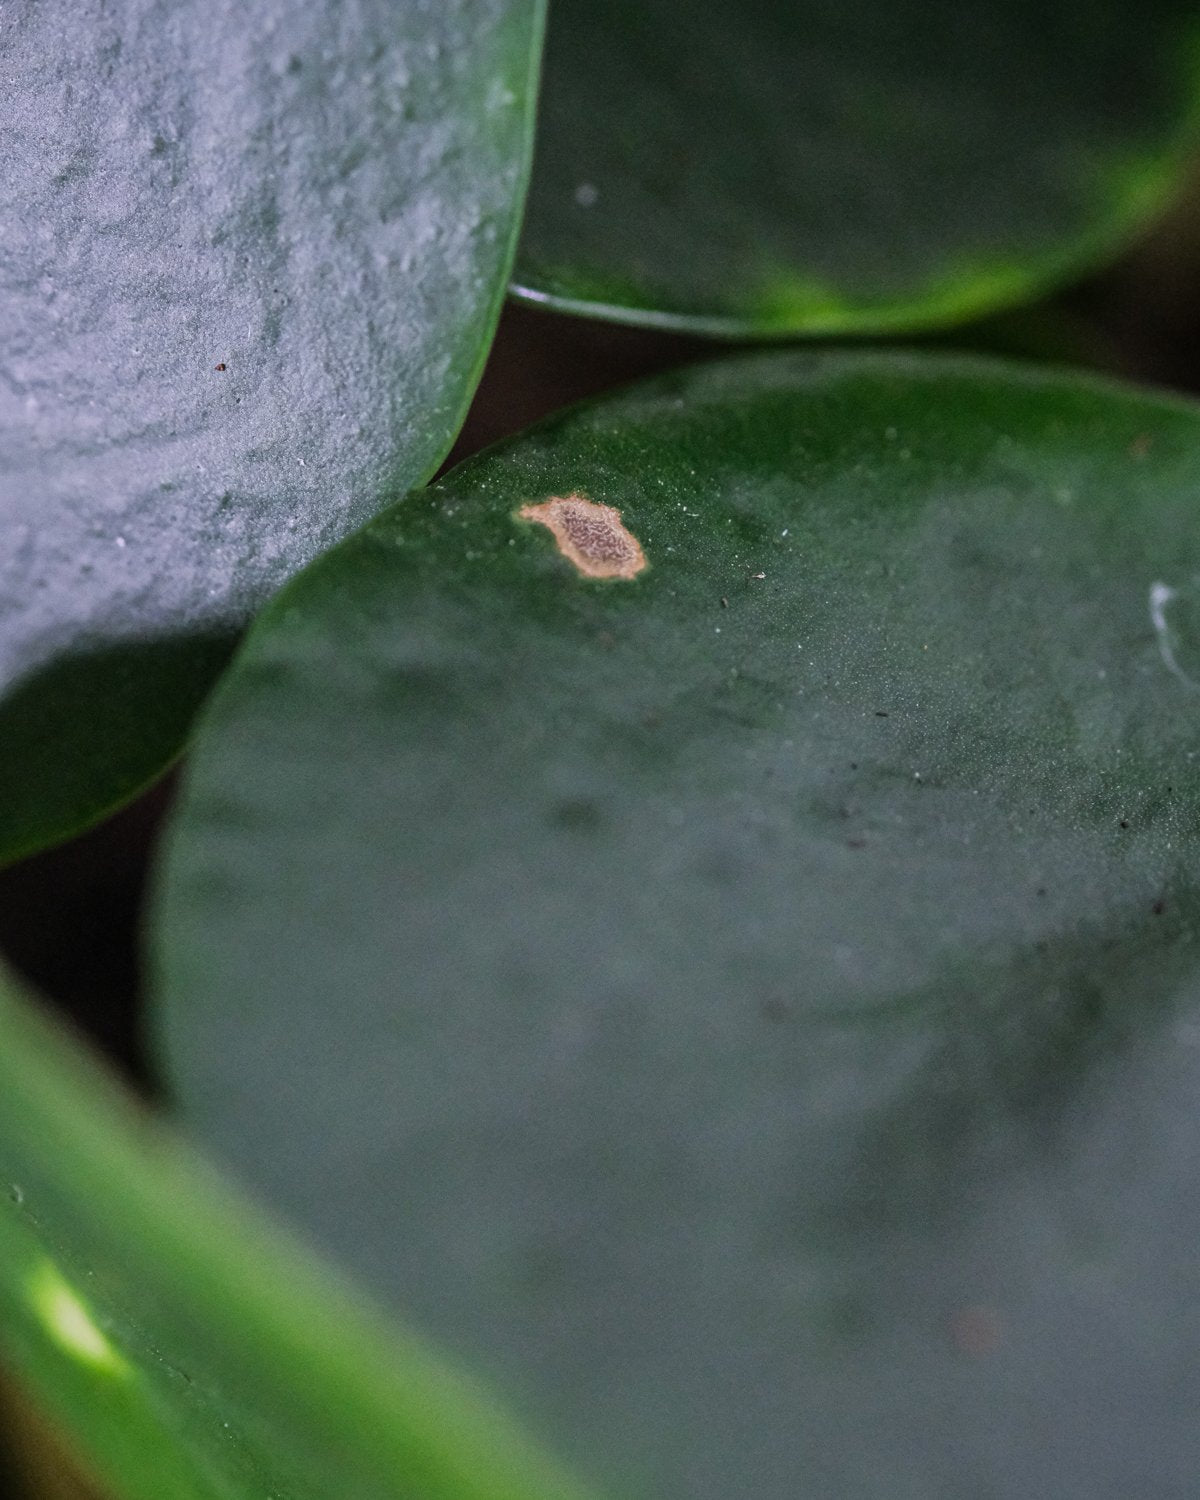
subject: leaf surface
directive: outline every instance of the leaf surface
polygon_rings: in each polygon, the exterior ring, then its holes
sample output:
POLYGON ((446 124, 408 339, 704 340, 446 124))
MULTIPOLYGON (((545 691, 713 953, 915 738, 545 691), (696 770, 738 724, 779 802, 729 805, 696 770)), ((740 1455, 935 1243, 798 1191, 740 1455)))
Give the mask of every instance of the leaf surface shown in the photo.
POLYGON ((747 1500, 1185 1495, 1196 1471, 1199 1047, 1200 411, 1084 378, 935 356, 774 354, 696 367, 568 413, 462 466, 319 561, 270 606, 212 704, 191 767, 160 893, 155 944, 160 1052, 183 1122, 353 1273, 501 1386, 608 1493, 747 1500), (589 577, 554 531, 611 572, 589 577))
POLYGON ((519 296, 593 316, 727 335, 885 333, 950 325, 1025 300, 1111 256, 1159 209, 1178 181, 1195 142, 1198 40, 1194 10, 1185 0, 1104 0, 1086 7, 1069 0, 876 0, 849 6, 834 0, 750 0, 733 9, 719 0, 556 0, 550 24, 537 160, 515 282, 519 296))
POLYGON ((178 752, 190 721, 246 620, 290 573, 436 469, 456 433, 484 359, 506 277, 526 180, 542 0, 357 0, 341 3, 146 0, 114 8, 49 0, 8 16, 0 33, 6 104, 0 130, 0 197, 6 225, 0 280, 0 860, 82 828, 143 786, 178 752))

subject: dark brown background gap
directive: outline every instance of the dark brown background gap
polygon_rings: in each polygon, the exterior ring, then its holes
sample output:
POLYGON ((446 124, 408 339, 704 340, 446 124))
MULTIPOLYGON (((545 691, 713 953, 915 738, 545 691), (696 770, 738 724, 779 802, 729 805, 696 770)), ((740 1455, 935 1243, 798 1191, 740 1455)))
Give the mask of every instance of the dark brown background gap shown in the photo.
POLYGON ((37 1410, 30 1405, 20 1390, 0 1372, 0 1433, 5 1435, 0 1458, 0 1497, 16 1500, 23 1496, 38 1500, 101 1500, 102 1494, 64 1444, 60 1436, 37 1410))

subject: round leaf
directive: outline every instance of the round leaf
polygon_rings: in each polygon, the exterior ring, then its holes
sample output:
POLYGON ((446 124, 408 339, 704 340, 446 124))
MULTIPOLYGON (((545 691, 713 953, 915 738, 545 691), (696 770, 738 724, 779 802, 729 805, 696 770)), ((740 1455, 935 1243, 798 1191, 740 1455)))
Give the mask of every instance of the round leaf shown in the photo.
POLYGON ((79 6, 49 0, 7 20, 0 34, 6 105, 0 135, 0 197, 7 211, 0 286, 0 860, 76 830, 138 789, 177 752, 192 716, 247 618, 290 573, 434 470, 451 443, 482 365, 506 276, 526 176, 541 0, 311 5, 304 0, 79 6))
POLYGON ((887 332, 953 324, 1034 295, 1112 254, 1160 205, 1181 173, 1196 113, 1197 24, 1188 0, 1109 0, 1087 7, 1070 0, 880 0, 848 7, 837 0, 751 0, 733 10, 718 0, 555 0, 549 35, 537 161, 515 282, 518 295, 569 311, 719 334, 887 332))
POLYGON ((618 1494, 844 1500, 1188 1494, 1197 1463, 1195 1095, 1200 1087, 1196 734, 1200 681, 1200 410, 1093 381, 933 356, 788 354, 752 357, 679 373, 563 416, 463 466, 320 561, 271 605, 212 705, 187 783, 157 912, 158 1038, 182 1119, 358 1276, 508 1390, 589 1474, 618 1494))

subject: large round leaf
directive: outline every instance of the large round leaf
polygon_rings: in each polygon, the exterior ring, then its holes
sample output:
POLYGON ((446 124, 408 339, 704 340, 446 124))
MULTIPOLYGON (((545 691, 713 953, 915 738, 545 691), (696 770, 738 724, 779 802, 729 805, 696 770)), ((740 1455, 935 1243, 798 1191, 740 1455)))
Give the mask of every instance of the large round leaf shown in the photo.
POLYGON ((1197 739, 1200 710, 1200 411, 1096 383, 980 362, 792 354, 743 359, 672 376, 566 415, 464 466, 320 561, 270 607, 212 706, 187 784, 158 913, 162 1056, 184 1120, 353 1271, 518 1397, 614 1493, 761 1499, 1188 1495, 1200 1460, 1197 1289, 1200 988, 1197 739))
POLYGON ((0 282, 0 860, 77 829, 131 793, 177 752, 189 720, 248 616, 291 572, 434 470, 451 443, 480 370, 508 270, 526 173, 542 0, 465 0, 450 4, 366 0, 337 4, 138 0, 115 8, 48 0, 7 14, 0 33, 5 102, 0 137, 0 191, 5 223, 0 282))
POLYGON ((521 296, 594 315, 723 333, 886 331, 950 324, 1031 295, 1111 253, 1160 204, 1177 176, 1196 110, 1196 14, 1188 0, 1098 0, 867 0, 755 0, 732 8, 718 0, 554 0, 537 160, 515 282, 521 296))

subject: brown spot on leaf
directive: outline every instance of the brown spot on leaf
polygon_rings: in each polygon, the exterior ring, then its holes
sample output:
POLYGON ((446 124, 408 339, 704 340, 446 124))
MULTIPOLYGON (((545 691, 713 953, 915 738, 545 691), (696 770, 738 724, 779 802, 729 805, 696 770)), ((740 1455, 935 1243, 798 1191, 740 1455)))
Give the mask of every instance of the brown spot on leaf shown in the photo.
POLYGON ((518 513, 520 519, 543 525, 551 531, 560 552, 586 577, 631 579, 647 567, 646 559, 639 541, 622 523, 620 510, 594 502, 579 493, 562 497, 553 497, 539 504, 523 506, 518 513))

